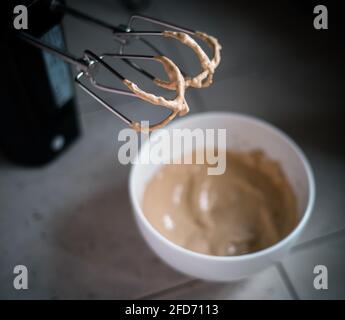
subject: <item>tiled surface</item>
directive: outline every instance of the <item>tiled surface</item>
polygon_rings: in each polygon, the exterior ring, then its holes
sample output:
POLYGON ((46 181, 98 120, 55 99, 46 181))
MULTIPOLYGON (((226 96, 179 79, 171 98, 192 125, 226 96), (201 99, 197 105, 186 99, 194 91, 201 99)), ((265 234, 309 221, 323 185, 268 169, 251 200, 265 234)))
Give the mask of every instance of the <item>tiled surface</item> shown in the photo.
POLYGON ((151 299, 196 299, 207 300, 222 299, 233 300, 248 299, 261 300, 268 299, 272 300, 277 299, 291 299, 291 296, 275 267, 272 267, 261 272, 255 276, 244 280, 228 284, 224 283, 210 283, 196 280, 189 282, 185 285, 171 291, 149 297, 151 299))
MULTIPOLYGON (((279 268, 273 267, 245 280, 229 284, 215 284, 190 279, 174 271, 159 261, 143 241, 132 218, 127 192, 127 179, 129 168, 119 164, 116 157, 119 146, 117 135, 123 124, 78 89, 80 118, 83 125, 83 137, 57 161, 41 169, 30 170, 11 166, 0 160, 0 298, 43 298, 52 299, 71 298, 94 299, 102 298, 237 299, 345 298, 342 275, 345 263, 343 230, 345 226, 342 197, 345 191, 344 158, 339 149, 340 140, 336 127, 328 124, 337 121, 337 108, 341 107, 339 86, 322 86, 324 79, 331 81, 340 73, 338 57, 332 57, 331 51, 316 41, 302 43, 304 50, 296 46, 302 44, 288 41, 290 34, 273 33, 264 22, 265 18, 254 20, 243 8, 213 0, 214 7, 205 1, 154 1, 144 13, 196 29, 205 30, 219 37, 223 45, 223 60, 212 87, 202 90, 189 90, 188 99, 192 112, 204 110, 226 110, 250 114, 270 121, 289 133, 304 149, 314 169, 317 187, 317 199, 311 220, 297 245, 279 268), (26 264, 30 272, 30 290, 25 292, 14 291, 12 285, 12 267, 20 263, 26 264), (329 273, 329 290, 320 292, 312 288, 313 268, 317 264, 327 265, 329 273), (321 56, 312 54, 312 49, 321 52, 321 56)), ((69 49, 79 56, 86 47, 98 53, 117 50, 110 34, 86 25, 74 23, 71 17, 64 21, 69 49)), ((72 6, 116 24, 126 22, 129 14, 114 0, 92 1, 70 0, 72 6)), ((115 106, 131 118, 157 120, 165 115, 165 111, 136 100, 114 95, 103 95, 115 106)), ((188 73, 197 72, 197 66, 191 52, 172 42, 161 42, 161 49, 169 55, 188 73)), ((120 62, 113 62, 117 69, 152 90, 152 86, 145 78, 139 78, 120 62)), ((129 50, 142 50, 135 42, 129 50)), ((108 76, 104 76, 104 81, 114 81, 108 76)), ((291 34, 298 32, 292 25, 291 34)), ((149 66, 156 72, 161 72, 154 66, 149 66)), ((277 22, 277 29, 283 26, 277 22)))
POLYGON ((127 191, 127 182, 128 168, 119 164, 116 158, 118 147, 117 134, 120 127, 108 113, 102 111, 82 116, 85 135, 75 146, 53 164, 38 170, 28 170, 2 166, 0 178, 1 201, 0 250, 1 259, 0 282, 0 297, 21 298, 132 298, 160 290, 188 279, 165 266, 148 248, 142 239, 132 218, 127 191), (33 275, 30 281, 30 289, 24 295, 13 289, 12 283, 13 275, 12 271, 13 265, 24 263, 33 275))
POLYGON ((313 239, 323 235, 327 235, 340 230, 345 229, 345 216, 343 208, 343 199, 345 192, 345 165, 342 157, 336 156, 329 153, 326 155, 317 150, 306 147, 306 152, 313 168, 316 182, 316 191, 317 193, 314 210, 310 220, 303 234, 299 240, 299 243, 313 239))
POLYGON ((345 297, 344 275, 345 255, 344 249, 345 247, 345 232, 341 232, 341 233, 328 237, 322 241, 317 241, 312 245, 296 248, 284 262, 284 266, 300 299, 344 299, 345 297), (328 281, 328 289, 314 289, 314 280, 317 274, 314 274, 314 266, 321 265, 327 267, 328 281))

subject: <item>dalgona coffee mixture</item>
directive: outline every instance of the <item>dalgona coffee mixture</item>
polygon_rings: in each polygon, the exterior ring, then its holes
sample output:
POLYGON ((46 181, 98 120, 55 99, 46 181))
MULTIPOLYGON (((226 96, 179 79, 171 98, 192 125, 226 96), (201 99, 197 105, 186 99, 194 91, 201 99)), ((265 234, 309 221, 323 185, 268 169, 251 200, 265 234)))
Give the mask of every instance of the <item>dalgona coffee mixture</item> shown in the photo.
POLYGON ((171 164, 163 166, 148 183, 145 190, 143 201, 143 211, 150 223, 165 237, 176 244, 188 249, 201 253, 220 256, 237 255, 253 252, 269 247, 283 238, 293 230, 298 221, 296 199, 292 189, 278 162, 269 159, 260 151, 253 151, 245 153, 227 151, 225 173, 221 175, 207 175, 208 164, 171 164))

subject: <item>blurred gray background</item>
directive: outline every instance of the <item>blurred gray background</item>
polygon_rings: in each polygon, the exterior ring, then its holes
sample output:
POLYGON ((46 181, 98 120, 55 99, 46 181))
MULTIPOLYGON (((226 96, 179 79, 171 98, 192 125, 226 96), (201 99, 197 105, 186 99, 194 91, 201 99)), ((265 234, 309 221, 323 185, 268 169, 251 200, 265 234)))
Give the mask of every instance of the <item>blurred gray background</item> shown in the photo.
MULTIPOLYGON (((128 169, 117 162, 117 151, 120 145, 116 134, 126 126, 77 88, 79 118, 84 134, 64 155, 45 167, 33 169, 17 167, 0 157, 0 298, 87 299, 167 298, 220 299, 345 299, 343 272, 345 265, 345 214, 344 210, 345 170, 343 141, 344 75, 344 27, 340 8, 334 3, 328 4, 329 30, 314 30, 313 25, 315 2, 284 1, 251 3, 244 1, 166 1, 150 0, 139 12, 214 35, 222 42, 222 61, 211 87, 203 90, 189 90, 187 97, 192 113, 216 110, 224 110, 253 115, 268 121, 285 131, 303 148, 314 170, 317 187, 317 197, 312 217, 304 233, 285 261, 245 280, 226 284, 214 284, 192 279, 176 272, 160 261, 145 244, 133 220, 127 193, 128 169), (13 267, 18 264, 27 265, 29 272, 29 290, 17 291, 13 289, 13 267), (329 289, 320 291, 313 288, 314 266, 319 264, 328 266, 329 289)), ((117 50, 110 34, 67 16, 63 22, 69 51, 80 56, 87 47, 98 53, 117 50)), ((131 11, 123 4, 127 1, 105 0, 93 1, 69 0, 68 5, 115 24, 126 23, 131 11)), ((105 95, 108 100, 133 119, 159 119, 167 112, 134 99, 113 95, 105 95)), ((154 42, 184 70, 189 73, 197 72, 198 63, 192 53, 173 41, 159 39, 154 42)), ((129 77, 143 83, 150 90, 154 86, 119 62, 116 67, 129 77)), ((135 43, 127 50, 132 53, 143 53, 146 49, 135 43)), ((149 24, 141 28, 152 29, 149 24)))

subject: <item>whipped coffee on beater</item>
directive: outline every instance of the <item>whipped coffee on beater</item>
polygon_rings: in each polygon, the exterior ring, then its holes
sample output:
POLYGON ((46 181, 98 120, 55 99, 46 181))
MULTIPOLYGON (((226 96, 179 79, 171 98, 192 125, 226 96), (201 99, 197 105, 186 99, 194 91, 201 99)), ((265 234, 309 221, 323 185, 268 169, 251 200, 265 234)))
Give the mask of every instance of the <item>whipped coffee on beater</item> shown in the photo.
POLYGON ((239 255, 257 251, 271 246, 289 234, 297 224, 298 220, 296 199, 292 189, 278 162, 268 159, 262 151, 241 152, 227 151, 227 161, 226 170, 223 175, 207 175, 208 164, 171 164, 163 166, 148 183, 145 190, 143 201, 143 211, 149 222, 165 237, 176 244, 196 252, 217 256, 239 255))

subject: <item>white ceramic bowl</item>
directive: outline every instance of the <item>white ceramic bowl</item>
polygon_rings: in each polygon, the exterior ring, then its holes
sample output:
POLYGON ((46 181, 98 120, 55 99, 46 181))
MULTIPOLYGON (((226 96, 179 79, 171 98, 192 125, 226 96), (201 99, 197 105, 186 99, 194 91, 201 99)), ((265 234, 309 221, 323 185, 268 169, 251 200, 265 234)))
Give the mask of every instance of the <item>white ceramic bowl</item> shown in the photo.
MULTIPOLYGON (((295 229, 286 237, 274 245, 258 252, 237 256, 214 256, 197 253, 176 245, 161 235, 149 222, 144 215, 141 206, 142 199, 146 183, 161 166, 152 164, 134 164, 131 169, 129 185, 130 197, 136 221, 143 236, 151 248, 161 259, 174 268, 193 277, 214 281, 231 281, 249 276, 265 268, 282 259, 302 232, 311 214, 315 196, 315 187, 313 175, 310 165, 300 148, 286 135, 278 129, 263 121, 252 117, 226 112, 209 112, 188 116, 175 121, 167 127, 168 131, 175 128, 227 129, 227 149, 243 151, 254 149, 262 149, 268 157, 279 161, 296 195, 298 203, 299 222, 295 229)), ((140 153, 147 153, 149 148, 147 141, 141 148, 140 153)))

